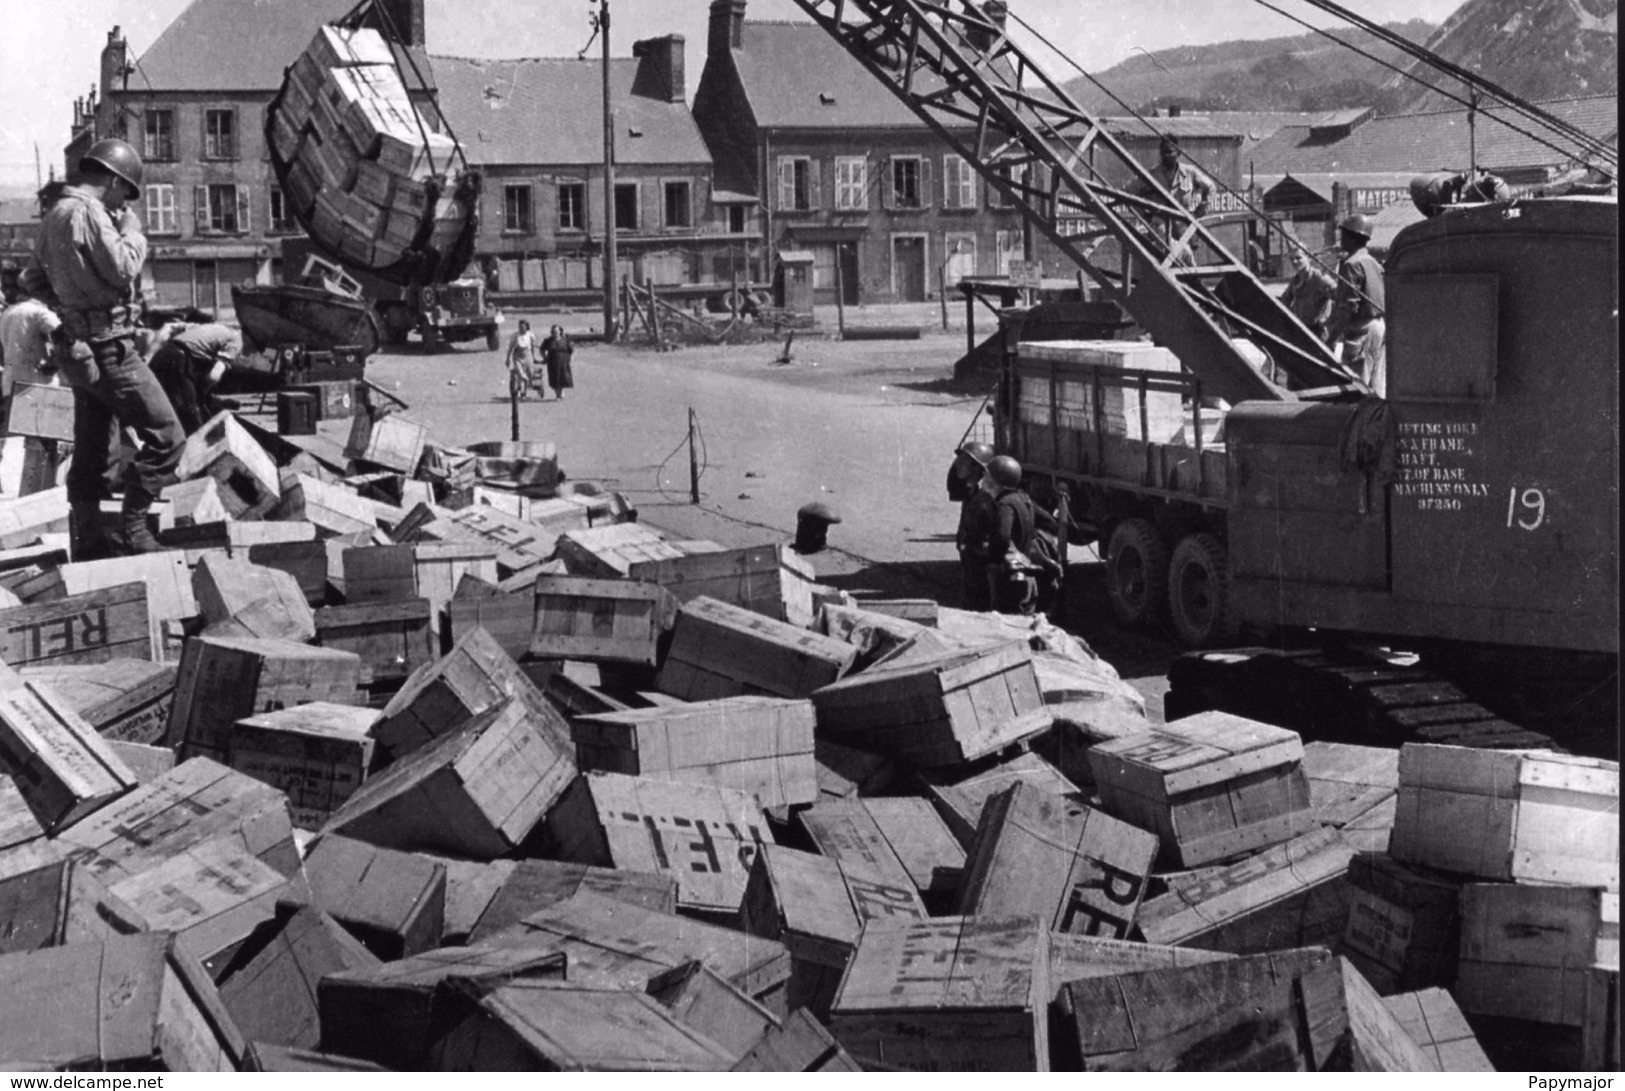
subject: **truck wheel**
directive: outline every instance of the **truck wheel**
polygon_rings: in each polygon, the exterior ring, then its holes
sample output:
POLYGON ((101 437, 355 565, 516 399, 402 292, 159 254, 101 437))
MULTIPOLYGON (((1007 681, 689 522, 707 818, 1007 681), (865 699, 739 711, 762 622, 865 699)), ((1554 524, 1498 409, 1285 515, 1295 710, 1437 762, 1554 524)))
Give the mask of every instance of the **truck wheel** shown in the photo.
POLYGON ((498 329, 493 326, 486 334, 486 342, 488 350, 494 351, 500 349, 500 339, 498 329))
POLYGON ((1169 567, 1168 593, 1172 625, 1181 641, 1190 648, 1210 648, 1232 642, 1240 630, 1235 616, 1226 550, 1223 544, 1211 534, 1199 533, 1186 536, 1175 547, 1169 567))
POLYGON ((1112 532, 1106 554, 1106 581, 1108 598, 1113 611, 1120 622, 1127 626, 1148 627, 1155 624, 1165 613, 1167 598, 1168 548, 1155 528, 1148 520, 1133 518, 1119 523, 1112 532))

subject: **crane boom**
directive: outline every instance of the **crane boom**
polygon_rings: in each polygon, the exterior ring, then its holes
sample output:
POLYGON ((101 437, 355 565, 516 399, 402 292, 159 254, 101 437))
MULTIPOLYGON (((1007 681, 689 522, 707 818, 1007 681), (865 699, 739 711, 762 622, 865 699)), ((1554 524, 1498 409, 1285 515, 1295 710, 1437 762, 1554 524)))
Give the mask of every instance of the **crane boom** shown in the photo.
POLYGON ((794 0, 803 10, 896 95, 1141 325, 1203 383, 1204 390, 1234 403, 1247 399, 1293 400, 1293 393, 1262 375, 1231 339, 1243 336, 1263 348, 1296 389, 1350 386, 1355 380, 1320 340, 1290 313, 1108 130, 1047 76, 973 0, 959 0, 959 6, 933 0, 794 0), (1113 269, 1093 255, 1107 239, 1115 239, 1120 259, 1113 269))

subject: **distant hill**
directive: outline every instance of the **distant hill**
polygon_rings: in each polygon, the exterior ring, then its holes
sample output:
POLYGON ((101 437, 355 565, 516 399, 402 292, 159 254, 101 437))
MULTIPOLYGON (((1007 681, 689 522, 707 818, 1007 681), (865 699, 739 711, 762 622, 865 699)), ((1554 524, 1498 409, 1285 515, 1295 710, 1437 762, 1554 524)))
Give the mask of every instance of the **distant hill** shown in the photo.
MULTIPOLYGON (((1527 99, 1538 100, 1617 92, 1617 0, 1466 0, 1425 43, 1429 49, 1448 60, 1487 77, 1508 90, 1527 99)), ((1411 80, 1394 76, 1387 90, 1400 94, 1403 112, 1416 112, 1457 106, 1450 99, 1411 80)), ((1418 66, 1416 72, 1424 79, 1461 96, 1460 88, 1443 82, 1434 70, 1418 66)))
MULTIPOLYGON (((1230 42, 1141 53, 1095 76, 1106 88, 1136 110, 1173 106, 1195 111, 1284 111, 1313 112, 1353 106, 1377 106, 1379 113, 1393 112, 1404 99, 1405 90, 1384 86, 1394 72, 1319 34, 1308 33, 1299 36, 1230 42)), ((1066 83, 1067 89, 1086 109, 1109 114, 1122 112, 1122 106, 1084 77, 1066 83)), ((1332 31, 1338 38, 1397 66, 1406 59, 1403 54, 1362 31, 1347 28, 1332 31)), ((1389 24, 1389 28, 1418 44, 1434 34, 1437 27, 1423 20, 1389 24)))

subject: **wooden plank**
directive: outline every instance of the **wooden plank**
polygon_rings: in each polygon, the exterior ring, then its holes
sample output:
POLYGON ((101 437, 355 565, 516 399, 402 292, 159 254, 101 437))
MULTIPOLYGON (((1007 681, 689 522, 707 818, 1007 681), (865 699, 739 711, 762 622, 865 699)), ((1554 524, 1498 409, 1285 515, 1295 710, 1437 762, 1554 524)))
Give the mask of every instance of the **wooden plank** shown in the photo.
POLYGON ((862 802, 876 826, 910 876, 914 886, 930 905, 947 905, 957 899, 966 864, 965 851, 929 802, 920 797, 873 797, 862 802))
POLYGON ((0 957, 0 987, 8 998, 7 1018, 0 1022, 0 1057, 18 1070, 75 1068, 229 1072, 239 1069, 247 1044, 222 1005, 205 971, 172 934, 150 932, 0 957))
POLYGON ((571 726, 582 771, 603 771, 753 792, 764 808, 816 802, 818 791, 813 751, 815 719, 811 702, 759 697, 738 697, 664 707, 606 712, 578 717, 571 726))
POLYGON ((169 505, 160 517, 160 533, 175 527, 185 528, 227 523, 230 517, 220 495, 219 484, 212 476, 180 482, 164 488, 159 497, 169 505))
POLYGON ((669 875, 603 868, 560 861, 528 859, 517 862, 469 933, 470 944, 494 942, 496 935, 514 928, 527 917, 569 898, 579 890, 586 890, 620 902, 667 914, 676 912, 676 881, 669 875))
POLYGON ((1344 878, 1353 850, 1335 829, 1321 828, 1220 870, 1211 877, 1141 903, 1138 924, 1148 942, 1194 946, 1246 954, 1288 947, 1335 942, 1341 935, 1348 910, 1348 889, 1344 878))
POLYGON ((1398 801, 1391 850, 1396 859, 1487 879, 1597 886, 1618 892, 1619 780, 1617 762, 1550 753, 1499 751, 1425 744, 1405 744, 1400 753, 1398 801))
POLYGON ((87 722, 48 688, 24 681, 16 673, 0 663, 0 773, 9 774, 46 832, 55 833, 137 786, 136 777, 87 722))
POLYGON ((165 747, 117 740, 109 738, 107 742, 112 751, 121 758, 136 776, 138 784, 146 784, 171 771, 177 762, 175 752, 165 747))
POLYGON ((1030 750, 1012 759, 952 784, 927 783, 927 793, 952 833, 968 851, 971 847, 984 809, 990 799, 1018 782, 1027 783, 1048 794, 1078 802, 1086 802, 1086 796, 1054 766, 1030 750))
POLYGON ((588 864, 670 875, 677 880, 679 907, 731 914, 737 914, 755 851, 767 838, 767 822, 754 796, 735 790, 602 773, 581 774, 546 818, 546 832, 556 858, 588 864))
POLYGON ((249 434, 228 410, 217 415, 188 437, 175 471, 179 480, 186 480, 202 476, 213 477, 219 484, 221 498, 233 518, 261 518, 275 507, 281 495, 280 479, 275 461, 249 434))
POLYGON ((15 498, 0 498, 0 549, 14 550, 31 545, 39 540, 42 534, 67 531, 68 505, 65 488, 59 487, 15 498))
POLYGON ((715 697, 760 694, 801 699, 839 679, 852 666, 856 653, 850 645, 702 596, 684 605, 678 614, 668 655, 657 681, 659 690, 687 700, 702 700, 715 697), (688 666, 723 680, 718 688, 696 681, 680 668, 688 666))
POLYGON ((148 610, 148 588, 141 580, 41 602, 0 610, 0 658, 13 667, 82 663, 99 663, 118 658, 151 660, 159 658, 155 631, 148 610))
POLYGON ((316 990, 324 1047, 349 1056, 375 1061, 399 1070, 423 1070, 429 1066, 431 1048, 445 1034, 456 1007, 447 1004, 441 985, 453 979, 493 983, 522 978, 564 979, 566 960, 556 953, 520 948, 441 948, 402 960, 335 972, 323 977, 316 990))
POLYGON ((330 1073, 353 1072, 388 1072, 383 1066, 352 1058, 312 1050, 281 1046, 262 1041, 251 1041, 241 1070, 249 1072, 319 1072, 330 1073))
POLYGON ((781 1027, 770 1031, 732 1067, 733 1072, 858 1072, 862 1070, 811 1013, 802 1008, 791 1012, 781 1027))
POLYGON ((505 699, 501 704, 461 720, 448 735, 369 778, 332 817, 324 829, 404 851, 438 850, 480 860, 507 854, 528 837, 570 784, 576 769, 569 753, 559 751, 523 702, 505 699))
POLYGON ((304 866, 314 904, 333 916, 380 959, 393 960, 418 954, 441 945, 446 879, 445 868, 424 858, 329 833, 318 840, 305 859, 304 866))
POLYGON ((474 861, 445 856, 419 853, 420 857, 445 867, 447 878, 442 942, 446 945, 467 945, 471 933, 521 862, 514 860, 474 861))
POLYGON ((1586 1004, 1594 966, 1617 975, 1619 966, 1619 895, 1592 888, 1469 883, 1462 887, 1460 903, 1462 935, 1457 976, 1453 994, 1463 1011, 1471 1015, 1506 1017, 1559 1026, 1580 1027, 1608 1016, 1586 1004))
POLYGON ((961 1071, 1049 1071, 1048 1008, 1048 934, 1033 920, 985 921, 959 917, 916 922, 872 922, 864 930, 831 1008, 830 1032, 859 1063, 879 1062, 896 1069, 961 1071))
POLYGON ((363 686, 402 680, 434 661, 438 645, 431 627, 432 607, 427 599, 409 598, 402 601, 326 607, 315 611, 316 645, 354 653, 360 661, 360 681, 363 686))
POLYGON ((295 826, 316 830, 362 785, 371 762, 373 742, 369 732, 381 714, 374 710, 325 702, 312 703, 243 718, 235 724, 228 739, 226 765, 286 793, 295 826))
POLYGON ((1321 824, 1342 827, 1396 796, 1399 782, 1398 767, 1399 750, 1317 741, 1304 743, 1303 769, 1308 780, 1310 802, 1316 818, 1321 824))
POLYGON ((675 623, 676 597, 655 584, 542 575, 534 584, 534 618, 528 651, 536 657, 657 664, 659 639, 675 623))
POLYGON ((1454 1000, 1445 989, 1438 987, 1384 997, 1384 1003, 1400 1025, 1442 1072, 1491 1072, 1495 1071, 1454 1000))
POLYGON ((1157 850, 1156 836, 1019 780, 989 801, 971 851, 959 904, 962 915, 992 917, 1037 916, 1050 931, 1125 939, 1130 936, 1157 850))
POLYGON ((6 433, 10 435, 35 437, 72 443, 74 439, 73 427, 74 397, 72 387, 22 382, 18 382, 12 387, 6 422, 6 433))
POLYGON ((0 774, 0 855, 10 849, 44 838, 45 833, 29 806, 27 801, 9 774, 0 774))
POLYGON ((736 1062, 767 1033, 780 1025, 780 1020, 759 1003, 697 959, 650 978, 645 991, 669 1010, 677 1021, 721 1048, 728 1054, 731 1063, 736 1062))
POLYGON ((1451 875, 1399 862, 1386 854, 1361 852, 1351 858, 1348 871, 1349 913, 1339 949, 1382 994, 1454 985, 1460 938, 1459 896, 1463 881, 1451 875))
POLYGON ((834 858, 843 865, 876 877, 893 886, 914 888, 913 878, 861 799, 821 802, 797 815, 797 820, 819 853, 834 858))
POLYGON ((820 801, 846 799, 883 790, 892 780, 895 770, 890 760, 880 755, 815 737, 814 752, 820 801))
POLYGON ((178 669, 175 665, 121 657, 96 665, 43 665, 26 667, 18 672, 26 680, 48 686, 107 740, 148 744, 163 739, 178 669))
POLYGON ((192 574, 193 591, 205 620, 211 624, 231 620, 244 627, 253 636, 305 642, 314 638, 316 631, 312 612, 303 592, 294 578, 279 570, 214 555, 204 557, 192 574))

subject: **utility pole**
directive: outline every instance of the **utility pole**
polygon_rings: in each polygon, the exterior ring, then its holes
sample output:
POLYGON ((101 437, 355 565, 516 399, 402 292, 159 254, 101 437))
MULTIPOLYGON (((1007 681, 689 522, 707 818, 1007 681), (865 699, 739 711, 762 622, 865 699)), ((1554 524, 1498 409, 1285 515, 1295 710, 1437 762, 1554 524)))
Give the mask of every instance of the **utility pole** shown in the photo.
POLYGON ((599 0, 598 29, 601 36, 604 157, 604 245, 603 302, 604 336, 606 343, 614 343, 617 335, 615 285, 618 281, 615 192, 614 123, 611 100, 610 44, 610 0, 599 0))

